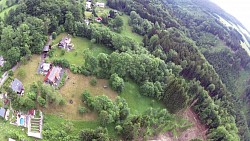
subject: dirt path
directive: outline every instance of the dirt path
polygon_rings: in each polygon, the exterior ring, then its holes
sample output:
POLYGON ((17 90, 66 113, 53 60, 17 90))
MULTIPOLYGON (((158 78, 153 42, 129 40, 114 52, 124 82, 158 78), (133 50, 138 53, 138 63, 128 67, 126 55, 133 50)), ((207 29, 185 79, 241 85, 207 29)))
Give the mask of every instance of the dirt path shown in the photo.
POLYGON ((207 128, 202 124, 201 123, 198 118, 197 114, 194 113, 191 108, 187 108, 187 109, 179 115, 183 118, 184 118, 189 121, 192 125, 191 127, 184 131, 180 133, 178 137, 173 137, 171 133, 169 132, 167 132, 158 136, 156 140, 159 141, 190 141, 192 139, 196 139, 196 138, 204 140, 204 141, 207 140, 206 136, 207 128))

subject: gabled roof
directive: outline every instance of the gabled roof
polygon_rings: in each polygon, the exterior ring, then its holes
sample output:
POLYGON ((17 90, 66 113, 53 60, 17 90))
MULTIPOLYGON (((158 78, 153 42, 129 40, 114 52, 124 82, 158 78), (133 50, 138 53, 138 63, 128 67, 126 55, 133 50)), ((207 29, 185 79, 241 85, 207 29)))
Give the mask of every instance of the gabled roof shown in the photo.
POLYGON ((43 51, 47 51, 45 52, 49 51, 49 46, 45 45, 47 46, 44 46, 43 51))
POLYGON ((57 67, 53 67, 49 74, 48 79, 49 81, 54 82, 55 82, 55 79, 59 79, 60 76, 59 76, 62 69, 63 68, 57 67))
POLYGON ((30 115, 35 115, 35 110, 29 110, 28 113, 30 115))
POLYGON ((105 5, 105 3, 97 2, 96 1, 96 5, 100 7, 104 7, 105 5))
POLYGON ((12 82, 11 85, 12 90, 15 92, 19 93, 23 90, 23 86, 22 82, 15 78, 12 82))
POLYGON ((5 111, 5 109, 1 107, 0 110, 0 116, 4 118, 5 116, 6 109, 5 111))
POLYGON ((71 39, 67 37, 66 37, 62 38, 62 40, 58 43, 62 45, 69 44, 71 41, 71 39))
POLYGON ((49 63, 44 63, 43 62, 42 67, 44 71, 48 71, 50 69, 50 65, 52 64, 49 63))
POLYGON ((2 68, 5 62, 3 56, 0 56, 0 66, 2 66, 2 68))

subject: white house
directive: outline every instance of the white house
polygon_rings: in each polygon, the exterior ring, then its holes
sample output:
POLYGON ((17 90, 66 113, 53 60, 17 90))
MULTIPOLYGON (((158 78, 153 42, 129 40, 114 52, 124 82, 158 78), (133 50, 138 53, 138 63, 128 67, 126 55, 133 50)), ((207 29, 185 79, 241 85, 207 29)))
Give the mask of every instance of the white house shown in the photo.
POLYGON ((86 9, 91 9, 91 2, 86 2, 86 9))
POLYGON ((105 7, 105 3, 102 3, 96 2, 96 6, 103 8, 105 7))

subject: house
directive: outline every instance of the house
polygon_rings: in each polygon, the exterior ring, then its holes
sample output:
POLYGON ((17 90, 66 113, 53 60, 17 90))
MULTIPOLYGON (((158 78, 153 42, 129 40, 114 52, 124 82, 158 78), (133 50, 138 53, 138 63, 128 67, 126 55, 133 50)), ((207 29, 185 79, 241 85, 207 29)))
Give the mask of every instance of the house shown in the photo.
POLYGON ((48 45, 44 46, 43 51, 43 53, 47 53, 50 49, 50 47, 51 46, 48 45))
POLYGON ((103 8, 105 7, 105 3, 96 2, 96 6, 103 8))
POLYGON ((101 19, 103 18, 100 17, 96 18, 97 23, 98 22, 101 22, 103 20, 101 19))
POLYGON ((24 91, 24 89, 23 85, 21 81, 15 78, 12 82, 11 85, 12 90, 18 94, 23 95, 24 91))
POLYGON ((69 50, 73 49, 74 46, 71 42, 71 38, 67 37, 65 37, 59 42, 58 47, 69 50))
POLYGON ((90 23, 91 22, 87 19, 86 19, 83 21, 87 24, 85 25, 89 25, 90 23))
POLYGON ((5 109, 1 107, 0 110, 0 116, 4 118, 5 118, 6 110, 5 109))
POLYGON ((50 69, 51 68, 51 64, 49 63, 44 63, 41 65, 41 69, 43 73, 47 73, 50 69))
POLYGON ((48 73, 45 78, 45 81, 50 83, 51 84, 56 84, 57 80, 61 79, 60 78, 60 74, 62 70, 62 68, 58 67, 53 67, 48 73))
POLYGON ((86 2, 86 9, 91 9, 91 2, 87 1, 89 2, 86 2))
POLYGON ((4 65, 4 64, 6 61, 5 62, 3 57, 4 56, 0 56, 0 66, 3 67, 4 65))

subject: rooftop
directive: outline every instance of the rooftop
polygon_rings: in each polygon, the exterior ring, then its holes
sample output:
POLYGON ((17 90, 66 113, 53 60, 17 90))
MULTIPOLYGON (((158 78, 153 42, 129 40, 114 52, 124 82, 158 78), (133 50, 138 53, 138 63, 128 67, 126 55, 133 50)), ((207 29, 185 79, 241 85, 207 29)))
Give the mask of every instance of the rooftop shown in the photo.
POLYGON ((44 46, 43 51, 48 52, 49 50, 49 46, 45 45, 47 46, 44 46))
POLYGON ((55 82, 55 79, 59 79, 60 76, 59 76, 62 69, 63 68, 57 67, 53 67, 49 74, 48 79, 49 81, 54 82, 55 82))
POLYGON ((0 116, 4 118, 6 110, 5 109, 1 107, 0 110, 0 116))
POLYGON ((20 93, 23 89, 23 85, 21 81, 15 78, 12 82, 11 85, 12 90, 15 92, 20 93))

